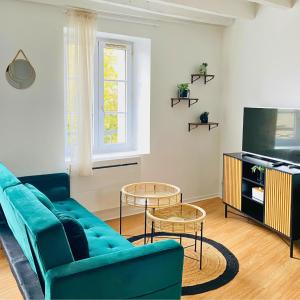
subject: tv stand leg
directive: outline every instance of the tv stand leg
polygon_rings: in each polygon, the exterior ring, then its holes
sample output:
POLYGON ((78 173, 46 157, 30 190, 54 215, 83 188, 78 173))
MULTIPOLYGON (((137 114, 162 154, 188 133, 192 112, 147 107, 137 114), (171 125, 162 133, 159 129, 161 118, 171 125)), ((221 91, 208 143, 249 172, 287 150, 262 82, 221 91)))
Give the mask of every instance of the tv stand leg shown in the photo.
POLYGON ((290 242, 290 257, 293 258, 293 239, 291 239, 290 242))
POLYGON ((226 203, 225 204, 224 210, 225 216, 225 218, 227 218, 228 212, 228 207, 226 203))

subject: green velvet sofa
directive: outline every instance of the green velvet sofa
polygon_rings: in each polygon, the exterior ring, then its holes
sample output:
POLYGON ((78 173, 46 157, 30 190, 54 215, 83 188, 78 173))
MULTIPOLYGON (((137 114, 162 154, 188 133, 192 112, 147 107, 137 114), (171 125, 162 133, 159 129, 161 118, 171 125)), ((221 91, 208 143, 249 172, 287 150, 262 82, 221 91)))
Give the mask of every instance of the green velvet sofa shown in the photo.
MULTIPOLYGON (((108 225, 90 212, 70 196, 69 176, 64 173, 16 178, 4 165, 0 163, 0 200, 2 215, 2 223, 7 224, 31 268, 38 277, 45 299, 130 299, 134 298, 151 299, 179 299, 181 295, 181 288, 183 261, 183 249, 176 241, 168 240, 137 247, 133 245, 108 225), (83 227, 88 241, 89 253, 89 258, 75 261, 72 254, 63 226, 53 213, 43 205, 25 185, 26 182, 32 184, 45 194, 52 202, 56 209, 67 213, 79 221, 83 227)), ((22 276, 22 272, 18 272, 17 281, 22 276)))

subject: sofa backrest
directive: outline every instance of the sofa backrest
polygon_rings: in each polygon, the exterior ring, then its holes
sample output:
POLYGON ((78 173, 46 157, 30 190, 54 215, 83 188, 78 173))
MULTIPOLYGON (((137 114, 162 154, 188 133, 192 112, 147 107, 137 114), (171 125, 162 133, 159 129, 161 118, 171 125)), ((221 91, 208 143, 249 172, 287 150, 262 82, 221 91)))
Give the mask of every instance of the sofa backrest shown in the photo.
POLYGON ((70 197, 70 186, 69 175, 65 173, 56 173, 54 174, 49 174, 30 176, 22 177, 18 178, 23 184, 28 183, 33 185, 42 192, 47 195, 47 196, 52 202, 64 200, 70 197))
POLYGON ((31 192, 27 187, 20 183, 21 182, 0 163, 0 203, 4 212, 6 220, 15 237, 34 270, 37 271, 35 267, 34 256, 35 256, 43 276, 50 269, 57 266, 74 261, 71 251, 65 232, 61 223, 54 215, 51 211, 46 208, 31 192))

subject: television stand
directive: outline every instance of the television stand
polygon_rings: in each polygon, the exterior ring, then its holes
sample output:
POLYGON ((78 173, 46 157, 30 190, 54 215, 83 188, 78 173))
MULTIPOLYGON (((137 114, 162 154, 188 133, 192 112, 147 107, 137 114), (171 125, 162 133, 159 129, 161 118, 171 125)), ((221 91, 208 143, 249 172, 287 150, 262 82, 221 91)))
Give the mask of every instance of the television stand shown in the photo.
POLYGON ((235 153, 224 154, 223 159, 223 201, 225 205, 225 217, 227 218, 229 208, 236 210, 241 213, 246 217, 251 219, 281 236, 289 240, 290 248, 290 257, 293 257, 293 246, 295 241, 300 239, 300 166, 296 165, 288 165, 287 163, 272 161, 263 158, 257 159, 253 159, 241 152, 235 153), (257 192, 263 193, 261 201, 257 201, 255 197, 257 192), (252 168, 258 166, 262 168, 252 168))

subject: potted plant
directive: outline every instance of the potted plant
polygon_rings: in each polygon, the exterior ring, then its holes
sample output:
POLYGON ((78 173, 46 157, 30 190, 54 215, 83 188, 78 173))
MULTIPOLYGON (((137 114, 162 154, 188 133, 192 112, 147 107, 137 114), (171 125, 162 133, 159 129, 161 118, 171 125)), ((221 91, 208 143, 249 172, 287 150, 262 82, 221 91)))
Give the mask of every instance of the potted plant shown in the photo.
POLYGON ((264 183, 264 179, 265 167, 256 165, 255 165, 251 168, 252 172, 252 173, 256 173, 257 174, 257 178, 258 182, 262 184, 264 183))
POLYGON ((182 83, 177 85, 178 89, 178 98, 188 98, 190 93, 189 86, 189 84, 187 83, 182 83))
POLYGON ((200 75, 206 75, 207 74, 207 70, 208 64, 206 63, 202 63, 202 65, 200 65, 199 71, 200 75))
POLYGON ((204 112, 200 115, 200 119, 201 123, 208 123, 208 118, 209 112, 204 112))

